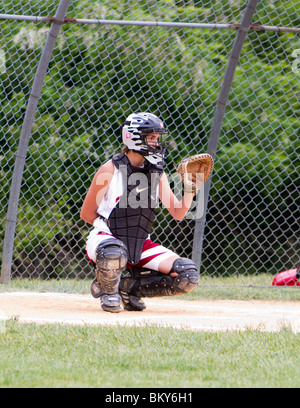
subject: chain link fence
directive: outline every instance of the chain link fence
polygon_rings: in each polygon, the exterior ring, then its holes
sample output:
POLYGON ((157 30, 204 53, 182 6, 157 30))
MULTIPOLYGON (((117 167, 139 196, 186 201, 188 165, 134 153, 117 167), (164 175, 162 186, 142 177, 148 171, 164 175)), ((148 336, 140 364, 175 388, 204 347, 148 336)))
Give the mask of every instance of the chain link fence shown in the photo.
MULTIPOLYGON (((22 183, 13 254, 12 277, 53 279, 70 278, 92 278, 93 272, 85 254, 85 239, 91 227, 79 218, 81 205, 95 171, 107 160, 121 149, 119 126, 132 111, 149 111, 163 118, 172 140, 166 170, 170 176, 182 158, 206 150, 214 113, 224 74, 236 35, 236 30, 181 27, 140 26, 109 24, 75 24, 63 24, 46 76, 30 141, 22 183)), ((275 30, 250 30, 244 45, 230 94, 219 142, 209 198, 204 239, 201 272, 207 284, 223 285, 228 277, 238 285, 271 285, 273 274, 295 267, 299 260, 299 146, 300 44, 299 33, 275 30)), ((2 259, 5 222, 16 153, 30 91, 36 70, 49 31, 50 23, 1 19, 0 24, 0 124, 1 229, 0 260, 2 259)), ((245 9, 245 1, 150 0, 124 1, 73 0, 69 7, 67 18, 139 21, 163 21, 183 23, 239 24, 245 9)), ((193 257, 195 219, 187 217, 182 222, 174 221, 163 207, 159 207, 151 238, 172 249, 182 256, 193 257)), ((274 1, 260 0, 252 23, 275 27, 300 27, 300 1, 274 1)), ((0 14, 35 16, 54 16, 60 1, 26 1, 2 0, 0 14)))

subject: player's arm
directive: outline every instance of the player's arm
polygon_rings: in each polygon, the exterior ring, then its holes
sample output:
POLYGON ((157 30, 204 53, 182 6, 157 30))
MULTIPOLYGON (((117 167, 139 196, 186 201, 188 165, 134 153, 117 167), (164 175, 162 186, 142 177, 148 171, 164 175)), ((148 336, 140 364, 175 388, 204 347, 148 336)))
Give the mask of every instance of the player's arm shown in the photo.
POLYGON ((178 200, 171 189, 168 179, 165 173, 163 173, 159 185, 159 197, 164 206, 165 206, 174 219, 178 220, 182 220, 188 211, 192 203, 194 194, 193 193, 185 192, 182 199, 178 200))
POLYGON ((101 166, 100 168, 96 173, 93 179, 90 187, 84 200, 81 210, 80 214, 80 218, 90 224, 93 224, 94 220, 98 217, 97 210, 103 198, 107 191, 114 172, 114 164, 110 161, 101 166))

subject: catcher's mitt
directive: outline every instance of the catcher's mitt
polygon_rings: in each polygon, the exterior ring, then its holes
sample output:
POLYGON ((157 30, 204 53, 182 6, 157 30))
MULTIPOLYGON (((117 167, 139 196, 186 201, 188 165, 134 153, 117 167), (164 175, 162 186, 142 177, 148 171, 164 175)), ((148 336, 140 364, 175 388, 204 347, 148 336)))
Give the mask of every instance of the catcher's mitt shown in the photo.
POLYGON ((213 169, 214 162, 212 156, 209 154, 206 153, 194 155, 188 158, 183 159, 181 163, 178 166, 176 170, 181 176, 184 187, 184 191, 189 192, 196 193, 201 187, 209 177, 213 169))

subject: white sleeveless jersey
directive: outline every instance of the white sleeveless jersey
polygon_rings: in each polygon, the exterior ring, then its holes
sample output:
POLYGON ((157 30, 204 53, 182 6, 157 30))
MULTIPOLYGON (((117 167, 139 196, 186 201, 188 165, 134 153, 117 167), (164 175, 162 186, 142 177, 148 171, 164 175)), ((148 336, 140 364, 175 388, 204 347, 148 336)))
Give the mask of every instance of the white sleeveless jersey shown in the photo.
MULTIPOLYGON (((124 182, 123 177, 121 171, 114 166, 114 173, 110 183, 107 191, 102 200, 96 212, 98 215, 108 219, 112 211, 119 201, 124 191, 124 182)), ((98 229, 104 232, 110 233, 110 231, 104 220, 98 218, 94 220, 93 226, 98 229)))
MULTIPOLYGON (((124 192, 125 187, 124 184, 124 180, 121 171, 114 166, 114 173, 111 181, 109 185, 108 189, 101 202, 96 212, 100 216, 105 217, 103 218, 108 219, 112 211, 119 201, 124 192)), ((93 223, 94 227, 102 231, 107 233, 111 233, 105 221, 100 218, 96 218, 93 223)), ((158 197, 159 186, 157 186, 156 194, 158 197)))
MULTIPOLYGON (((97 214, 98 214, 108 219, 112 211, 119 201, 124 191, 124 183, 122 173, 114 165, 114 173, 108 189, 97 210, 97 214)), ((172 251, 158 244, 152 242, 149 235, 145 243, 140 261, 138 266, 158 270, 159 264, 170 257, 174 257, 176 254, 172 251)), ((96 262, 96 249, 100 243, 109 238, 112 234, 105 221, 98 217, 93 224, 94 227, 87 238, 86 245, 86 252, 90 260, 95 264, 96 262)), ((158 193, 158 185, 157 187, 157 195, 158 193)))

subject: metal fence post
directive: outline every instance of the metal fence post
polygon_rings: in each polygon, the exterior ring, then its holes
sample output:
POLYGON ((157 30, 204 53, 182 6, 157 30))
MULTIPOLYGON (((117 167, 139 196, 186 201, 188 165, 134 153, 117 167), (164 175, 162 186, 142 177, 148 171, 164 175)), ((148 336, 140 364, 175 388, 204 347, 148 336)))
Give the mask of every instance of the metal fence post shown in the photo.
MULTIPOLYGON (((228 99, 235 72, 240 56, 243 45, 250 27, 253 16, 258 4, 258 0, 249 0, 238 31, 232 50, 224 77, 223 83, 217 103, 211 131, 208 143, 207 153, 211 154, 215 160, 220 131, 221 133, 222 124, 228 99)), ((204 233, 207 209, 211 180, 212 175, 207 181, 204 187, 204 203, 203 216, 195 221, 195 226, 193 246, 193 258, 198 270, 200 270, 203 247, 204 233)))
POLYGON ((19 199, 20 192, 23 173, 28 147, 39 99, 41 95, 41 91, 44 81, 45 76, 62 23, 63 25, 70 0, 61 0, 57 10, 39 63, 33 84, 28 103, 19 142, 18 149, 16 155, 15 165, 13 174, 7 213, 5 233, 3 249, 3 256, 1 272, 0 283, 8 284, 10 280, 16 222, 19 199))

